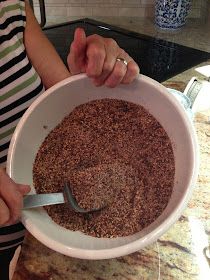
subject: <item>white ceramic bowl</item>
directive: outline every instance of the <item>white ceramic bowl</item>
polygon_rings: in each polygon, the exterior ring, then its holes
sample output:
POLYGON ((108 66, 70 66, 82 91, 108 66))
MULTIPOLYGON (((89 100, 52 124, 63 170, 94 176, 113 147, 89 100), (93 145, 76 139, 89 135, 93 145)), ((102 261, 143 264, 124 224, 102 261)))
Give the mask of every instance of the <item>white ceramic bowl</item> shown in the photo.
MULTIPOLYGON (((23 116, 18 125, 13 136, 9 150, 7 169, 8 173, 15 181, 32 185, 32 167, 34 159, 39 147, 46 136, 63 118, 66 115, 78 105, 95 99, 108 98, 115 98, 130 101, 144 106, 162 125, 168 134, 172 142, 175 159, 175 181, 172 195, 169 204, 158 219, 140 232, 130 236, 111 239, 90 237, 80 232, 74 232, 61 227, 54 223, 43 208, 22 211, 22 221, 30 233, 41 242, 52 249, 66 255, 78 258, 87 259, 105 259, 117 257, 129 254, 138 250, 152 243, 171 227, 180 216, 186 206, 197 178, 198 168, 198 154, 196 136, 193 126, 182 106, 173 95, 172 95, 161 85, 157 82, 141 74, 138 79, 130 85, 122 85, 114 89, 110 89, 105 87, 95 87, 85 75, 81 74, 67 79, 57 84, 49 89, 33 103, 23 116)), ((33 188, 32 193, 35 192, 33 188)))

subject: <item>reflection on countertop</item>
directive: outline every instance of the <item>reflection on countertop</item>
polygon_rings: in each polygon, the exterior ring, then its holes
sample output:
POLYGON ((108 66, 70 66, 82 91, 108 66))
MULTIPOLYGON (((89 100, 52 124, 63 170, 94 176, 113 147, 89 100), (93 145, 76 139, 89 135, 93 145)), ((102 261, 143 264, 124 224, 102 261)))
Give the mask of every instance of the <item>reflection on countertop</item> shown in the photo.
POLYGON ((168 31, 162 30, 158 28, 154 25, 154 18, 141 18, 131 17, 133 18, 125 17, 94 17, 93 19, 97 20, 129 30, 135 32, 151 36, 157 38, 167 40, 171 42, 205 51, 210 52, 210 38, 209 34, 210 26, 210 13, 209 17, 205 19, 188 19, 187 24, 180 29, 173 31, 168 31))
MULTIPOLYGON (((69 280, 144 280, 174 280, 204 280, 208 279, 210 274, 209 263, 210 250, 208 241, 210 234, 210 221, 209 217, 210 201, 210 111, 195 114, 194 124, 197 134, 200 150, 200 162, 199 177, 191 198, 186 209, 178 221, 156 242, 152 245, 142 250, 130 255, 120 258, 108 260, 92 261, 76 259, 64 256, 49 249, 36 240, 29 234, 27 235, 13 280, 69 280)), ((197 27, 193 21, 192 24, 183 28, 183 30, 172 34, 158 32, 158 36, 173 40, 178 43, 208 51, 210 51, 210 36, 207 38, 207 23, 203 23, 203 26, 197 27), (198 36, 196 40, 194 37, 198 36)), ((132 23, 132 30, 138 32, 156 36, 158 31, 154 27, 150 20, 139 20, 138 24, 125 21, 121 24, 113 19, 109 21, 105 18, 94 18, 97 20, 102 20, 110 24, 114 24, 129 29, 132 23)), ((192 68, 178 75, 163 83, 165 86, 183 91, 187 83, 192 76, 199 76, 197 72, 192 68)), ((209 60, 198 66, 210 64, 209 60)))
MULTIPOLYGON (((122 17, 111 17, 107 16, 101 17, 90 17, 88 18, 103 22, 105 23, 119 27, 124 28, 131 31, 143 34, 152 36, 156 38, 162 39, 179 44, 198 49, 205 51, 210 52, 210 38, 209 34, 210 26, 210 12, 207 18, 189 18, 185 26, 180 29, 173 31, 165 31, 158 28, 154 25, 154 18, 122 17)), ((82 17, 73 17, 69 18, 63 18, 62 22, 66 22, 80 19, 82 17)), ((49 21, 51 22, 47 22, 46 26, 50 26, 59 22, 49 21)))

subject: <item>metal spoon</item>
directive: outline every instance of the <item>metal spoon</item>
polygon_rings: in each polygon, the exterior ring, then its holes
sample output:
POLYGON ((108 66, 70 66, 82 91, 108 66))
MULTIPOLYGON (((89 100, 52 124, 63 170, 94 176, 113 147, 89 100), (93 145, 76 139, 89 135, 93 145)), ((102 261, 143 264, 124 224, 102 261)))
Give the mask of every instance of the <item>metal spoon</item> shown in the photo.
POLYGON ((76 212, 81 213, 90 213, 98 211, 103 209, 105 207, 102 207, 94 209, 84 209, 80 207, 72 194, 69 182, 65 182, 64 185, 63 192, 57 193, 42 194, 38 194, 28 195, 23 198, 23 209, 26 209, 39 207, 43 206, 59 204, 68 203, 72 209, 76 212))

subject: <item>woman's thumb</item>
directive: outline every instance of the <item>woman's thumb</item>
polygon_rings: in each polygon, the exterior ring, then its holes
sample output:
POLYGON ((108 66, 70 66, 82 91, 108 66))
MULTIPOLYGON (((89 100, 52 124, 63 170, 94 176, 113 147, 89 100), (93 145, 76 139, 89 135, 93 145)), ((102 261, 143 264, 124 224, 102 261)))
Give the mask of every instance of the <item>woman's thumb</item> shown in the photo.
POLYGON ((70 52, 67 58, 67 61, 71 74, 76 74, 80 73, 85 72, 86 62, 86 35, 83 29, 81 28, 77 28, 75 31, 74 36, 74 40, 71 45, 70 50, 70 52))
POLYGON ((30 192, 31 189, 29 185, 27 185, 19 184, 18 187, 19 192, 23 195, 24 195, 30 192))

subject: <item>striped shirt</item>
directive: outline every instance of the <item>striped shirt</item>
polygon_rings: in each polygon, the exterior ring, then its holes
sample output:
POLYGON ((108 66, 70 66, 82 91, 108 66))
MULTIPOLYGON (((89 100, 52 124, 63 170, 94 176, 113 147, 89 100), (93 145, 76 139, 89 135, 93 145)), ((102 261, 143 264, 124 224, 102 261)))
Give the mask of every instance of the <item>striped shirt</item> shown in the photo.
POLYGON ((5 165, 6 162, 8 149, 11 137, 19 120, 28 107, 33 101, 44 89, 40 79, 30 62, 27 56, 23 41, 23 35, 26 22, 25 11, 25 5, 24 1, 18 0, 11 0, 0 2, 0 77, 0 165, 5 165))
MULTIPOLYGON (((24 30, 26 25, 25 4, 24 0, 9 0, 7 1, 0 1, 0 166, 5 166, 6 164, 7 154, 11 138, 17 124, 23 114, 37 96, 41 94, 44 90, 44 88, 40 78, 31 64, 27 56, 23 41, 24 30)), ((0 227, 0 250, 10 248, 19 244, 23 241, 24 235, 24 228, 22 224, 19 223, 12 226, 4 227, 0 227)))

